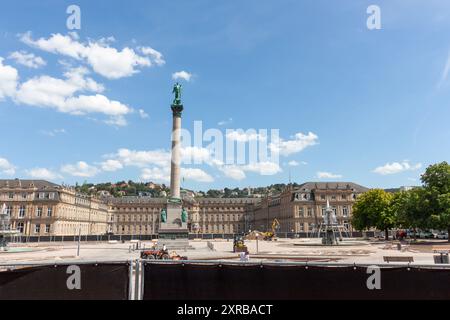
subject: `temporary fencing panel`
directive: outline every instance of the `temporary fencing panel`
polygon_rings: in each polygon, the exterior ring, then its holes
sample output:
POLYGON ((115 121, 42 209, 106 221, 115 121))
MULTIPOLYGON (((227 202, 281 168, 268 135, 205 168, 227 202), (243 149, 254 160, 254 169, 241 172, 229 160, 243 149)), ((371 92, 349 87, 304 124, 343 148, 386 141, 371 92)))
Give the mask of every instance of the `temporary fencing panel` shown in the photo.
POLYGON ((450 299, 450 269, 431 269, 408 267, 382 267, 324 266, 286 265, 231 264, 183 263, 152 263, 144 262, 144 285, 143 299, 148 300, 256 300, 297 300, 320 299, 450 299))
POLYGON ((130 268, 129 263, 122 263, 80 264, 26 267, 9 271, 0 272, 0 300, 88 300, 92 299, 109 300, 124 300, 128 299, 129 284, 129 272, 130 268))

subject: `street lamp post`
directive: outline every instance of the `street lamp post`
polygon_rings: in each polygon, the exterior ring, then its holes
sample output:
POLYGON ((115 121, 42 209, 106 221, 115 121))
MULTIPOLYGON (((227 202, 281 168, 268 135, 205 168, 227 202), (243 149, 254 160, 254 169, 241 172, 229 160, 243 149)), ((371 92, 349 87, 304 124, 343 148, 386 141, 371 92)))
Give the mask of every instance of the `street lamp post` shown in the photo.
POLYGON ((80 255, 80 248, 81 232, 81 224, 79 227, 78 241, 77 248, 77 257, 81 256, 80 255))

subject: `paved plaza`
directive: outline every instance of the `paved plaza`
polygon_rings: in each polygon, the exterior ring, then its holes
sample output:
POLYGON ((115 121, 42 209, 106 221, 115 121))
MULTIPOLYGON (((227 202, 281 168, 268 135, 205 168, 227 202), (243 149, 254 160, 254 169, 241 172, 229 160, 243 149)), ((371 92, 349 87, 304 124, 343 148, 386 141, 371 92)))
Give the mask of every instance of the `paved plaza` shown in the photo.
MULTIPOLYGON (((420 241, 416 244, 403 244, 401 250, 398 250, 397 242, 388 242, 376 240, 366 241, 354 239, 352 243, 335 246, 321 246, 317 244, 316 239, 280 239, 276 241, 263 241, 249 240, 245 242, 250 254, 250 261, 272 261, 285 262, 300 261, 361 264, 383 264, 383 256, 397 256, 414 257, 414 264, 434 264, 433 251, 437 247, 450 249, 450 245, 445 241, 420 241)), ((77 242, 65 242, 63 243, 54 243, 12 244, 9 252, 0 252, 0 264, 33 263, 64 262, 77 260, 88 261, 121 261, 139 258, 139 250, 132 250, 136 243, 132 242, 118 243, 95 242, 81 243, 80 248, 80 256, 77 258, 77 242)), ((233 240, 198 240, 190 241, 191 250, 177 250, 177 253, 183 256, 187 256, 189 260, 238 260, 238 254, 232 252, 233 240)), ((141 242, 141 248, 151 248, 151 241, 141 242)))

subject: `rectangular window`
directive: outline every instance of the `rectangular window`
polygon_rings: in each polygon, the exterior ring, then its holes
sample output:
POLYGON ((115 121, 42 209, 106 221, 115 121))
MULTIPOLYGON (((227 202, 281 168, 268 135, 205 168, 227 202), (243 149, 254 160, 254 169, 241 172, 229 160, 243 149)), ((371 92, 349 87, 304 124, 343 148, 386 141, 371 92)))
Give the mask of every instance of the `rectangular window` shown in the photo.
POLYGON ((6 214, 10 216, 11 216, 12 212, 12 206, 7 206, 6 209, 6 214))
POLYGON ((8 199, 13 199, 14 197, 14 193, 9 193, 8 197, 10 198, 8 199))
POLYGON ((48 207, 47 214, 48 217, 51 217, 52 215, 52 207, 48 207))
POLYGON ((348 217, 348 208, 349 207, 345 206, 343 208, 343 215, 344 217, 348 217))
POLYGON ((51 226, 47 224, 45 229, 45 233, 50 233, 50 228, 51 226))
POLYGON ((20 206, 19 211, 19 218, 21 218, 25 217, 25 206, 20 206))
POLYGON ((41 225, 37 224, 35 226, 35 233, 40 233, 40 226, 41 225))
POLYGON ((24 224, 25 223, 22 222, 18 223, 17 228, 18 232, 23 233, 24 231, 24 224))
POLYGON ((41 217, 42 215, 42 207, 38 207, 37 210, 36 215, 37 217, 41 217))

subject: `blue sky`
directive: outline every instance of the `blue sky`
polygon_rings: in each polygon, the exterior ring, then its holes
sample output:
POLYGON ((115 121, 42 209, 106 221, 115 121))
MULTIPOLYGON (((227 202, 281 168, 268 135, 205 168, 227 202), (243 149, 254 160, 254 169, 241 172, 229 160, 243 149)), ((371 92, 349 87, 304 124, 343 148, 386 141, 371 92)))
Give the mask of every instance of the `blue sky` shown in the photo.
MULTIPOLYGON (((0 14, 0 134, 0 178, 43 178, 66 183, 129 180, 167 182, 168 170, 167 160, 170 144, 172 87, 175 73, 185 71, 190 78, 178 79, 183 85, 183 127, 192 131, 194 121, 203 121, 203 128, 232 129, 279 129, 283 144, 278 163, 227 165, 207 161, 199 165, 183 165, 184 187, 200 190, 212 188, 258 186, 291 181, 352 181, 370 187, 390 187, 419 184, 420 175, 429 164, 450 159, 450 76, 450 3, 446 1, 331 1, 267 0, 191 1, 44 1, 3 2, 0 14), (66 25, 66 9, 71 3, 81 7, 81 29, 71 34, 66 25), (367 7, 373 3, 381 8, 381 30, 369 30, 366 25, 367 7)), ((204 149, 191 149, 191 153, 209 158, 204 149)))

